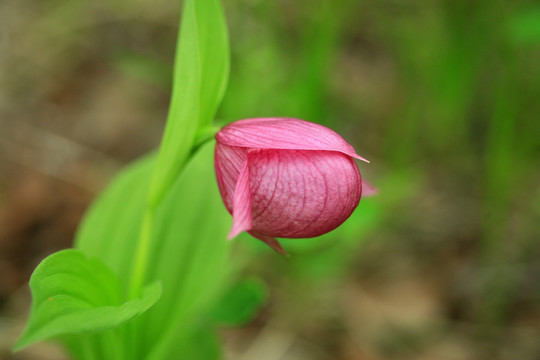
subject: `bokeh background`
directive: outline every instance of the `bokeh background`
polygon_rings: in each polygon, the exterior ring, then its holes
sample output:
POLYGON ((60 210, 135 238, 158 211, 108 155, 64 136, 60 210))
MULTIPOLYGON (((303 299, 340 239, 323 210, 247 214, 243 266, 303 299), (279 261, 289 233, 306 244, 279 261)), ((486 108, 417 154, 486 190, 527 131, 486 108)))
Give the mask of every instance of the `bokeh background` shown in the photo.
MULTIPOLYGON (((465 360, 470 359, 540 359, 540 3, 526 0, 224 0, 232 48, 232 70, 227 93, 218 116, 221 123, 248 117, 277 116, 297 117, 325 124, 342 134, 372 164, 360 164, 362 175, 381 189, 379 197, 366 199, 340 230, 318 239, 283 241, 292 256, 287 259, 268 251, 259 251, 243 272, 261 277, 268 286, 268 302, 256 319, 241 328, 221 331, 227 360, 325 359, 350 360, 405 359, 465 360)), ((38 345, 14 355, 8 350, 22 330, 30 302, 27 281, 34 267, 46 255, 71 245, 75 229, 89 203, 121 167, 157 146, 166 117, 180 2, 167 0, 1 0, 0 5, 0 359, 64 359, 64 355, 52 345, 38 345)), ((236 241, 255 242, 247 236, 236 241)), ((206 218, 200 226, 211 226, 206 218)))

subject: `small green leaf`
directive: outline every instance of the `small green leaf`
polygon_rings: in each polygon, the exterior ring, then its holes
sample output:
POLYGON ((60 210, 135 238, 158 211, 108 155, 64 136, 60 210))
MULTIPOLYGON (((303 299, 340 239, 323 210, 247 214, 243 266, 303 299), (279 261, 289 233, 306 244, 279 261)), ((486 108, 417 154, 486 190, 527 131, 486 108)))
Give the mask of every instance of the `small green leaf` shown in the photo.
POLYGON ((143 313, 155 304, 161 296, 161 284, 156 282, 146 287, 141 298, 133 299, 123 303, 118 278, 97 258, 88 258, 79 250, 69 249, 52 254, 41 262, 35 270, 30 280, 30 286, 33 298, 33 302, 29 320, 26 329, 13 349, 18 350, 33 343, 67 334, 101 331, 116 327, 130 320, 143 313))
POLYGON ((238 283, 226 292, 211 313, 212 317, 219 323, 230 325, 241 325, 252 319, 260 308, 265 302, 267 298, 267 293, 265 288, 260 281, 253 279, 247 279, 238 283))
POLYGON ((228 34, 224 15, 219 0, 186 0, 183 10, 175 60, 172 95, 167 122, 149 191, 149 202, 152 207, 157 207, 178 176, 188 158, 196 139, 199 130, 210 125, 215 115, 217 108, 223 97, 225 91, 229 73, 229 51, 228 34))

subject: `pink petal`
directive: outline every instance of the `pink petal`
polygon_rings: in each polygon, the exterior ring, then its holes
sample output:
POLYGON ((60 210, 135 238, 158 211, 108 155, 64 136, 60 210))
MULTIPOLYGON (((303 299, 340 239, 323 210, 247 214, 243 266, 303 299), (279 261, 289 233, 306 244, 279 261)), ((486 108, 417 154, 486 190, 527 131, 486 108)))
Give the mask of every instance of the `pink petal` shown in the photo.
POLYGON ((258 239, 262 241, 272 248, 272 249, 281 254, 285 256, 288 256, 287 252, 283 249, 280 243, 274 238, 267 236, 261 234, 255 231, 249 231, 249 234, 258 239))
POLYGON ((217 143, 215 150, 215 169, 218 186, 224 202, 226 209, 232 214, 234 192, 239 174, 246 159, 247 149, 234 147, 230 147, 217 143))
POLYGON ((228 146, 261 149, 317 150, 336 151, 358 159, 369 163, 369 161, 358 155, 352 146, 345 141, 341 136, 332 130, 324 126, 294 118, 256 118, 237 121, 224 127, 216 136, 217 141, 228 146))
POLYGON ((228 239, 232 239, 240 233, 252 229, 252 218, 250 181, 248 159, 250 157, 246 157, 237 181, 234 193, 232 213, 233 217, 233 225, 227 237, 228 239))
POLYGON ((359 203, 361 192, 361 179, 356 162, 350 157, 339 152, 292 150, 262 150, 250 152, 249 156, 252 202, 252 229, 268 237, 301 238, 318 236, 334 229, 347 219, 359 203))
POLYGON ((362 180, 362 197, 369 197, 374 196, 378 194, 378 189, 363 179, 362 180))

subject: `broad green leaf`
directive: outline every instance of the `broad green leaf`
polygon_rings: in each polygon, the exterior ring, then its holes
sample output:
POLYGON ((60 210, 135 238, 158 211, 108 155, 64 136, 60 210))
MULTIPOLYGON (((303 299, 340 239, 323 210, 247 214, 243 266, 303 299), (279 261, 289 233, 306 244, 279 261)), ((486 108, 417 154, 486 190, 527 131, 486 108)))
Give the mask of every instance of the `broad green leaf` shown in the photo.
MULTIPOLYGON (((167 358, 181 337, 190 336, 189 330, 198 319, 214 304, 229 281, 231 273, 235 270, 228 256, 231 243, 225 240, 231 220, 222 203, 215 179, 213 164, 214 141, 204 145, 194 154, 162 203, 157 209, 149 263, 151 271, 147 278, 147 283, 159 279, 163 285, 163 293, 159 302, 144 316, 129 324, 141 333, 141 340, 132 351, 136 354, 143 354, 150 351, 154 359, 167 358)), ((129 271, 133 255, 138 228, 143 214, 145 194, 155 157, 150 156, 127 168, 108 187, 88 212, 77 236, 76 247, 90 255, 100 257, 119 277, 124 289, 129 280, 129 271)))
POLYGON ((149 203, 153 208, 161 201, 178 176, 189 156, 197 136, 197 132, 210 125, 214 117, 218 106, 224 94, 229 72, 229 52, 228 35, 224 15, 219 0, 186 0, 183 11, 178 40, 174 71, 173 85, 171 102, 166 126, 149 192, 149 203))
POLYGON ((119 278, 124 291, 126 294, 135 250, 136 241, 139 235, 140 225, 143 214, 148 185, 148 180, 154 164, 155 156, 150 154, 129 166, 114 178, 110 185, 97 198, 86 213, 76 235, 75 246, 90 256, 99 257, 119 278))
POLYGON ((247 279, 240 282, 231 288, 221 297, 219 301, 210 313, 213 318, 219 323, 229 325, 241 325, 252 319, 267 299, 267 293, 265 288, 260 281, 253 279, 247 279))
POLYGON ((21 339, 15 344, 15 349, 20 349, 32 343, 60 336, 66 334, 101 331, 116 327, 138 316, 146 311, 157 302, 161 294, 161 285, 157 282, 145 288, 142 297, 123 302, 118 278, 98 259, 86 257, 81 251, 71 249, 58 252, 44 259, 35 270, 30 280, 33 302, 29 321, 21 339))
POLYGON ((148 314, 147 347, 154 347, 150 358, 158 359, 169 358, 179 358, 168 351, 169 347, 174 345, 190 326, 190 322, 198 320, 214 303, 227 284, 235 267, 229 256, 229 249, 233 243, 225 240, 232 219, 224 208, 215 180, 213 160, 215 142, 212 141, 201 148, 190 161, 158 210, 155 225, 157 230, 154 235, 160 242, 160 246, 155 248, 152 257, 152 272, 148 280, 159 279, 164 282, 164 293, 159 305, 148 314), (163 319, 169 319, 165 325, 163 319))

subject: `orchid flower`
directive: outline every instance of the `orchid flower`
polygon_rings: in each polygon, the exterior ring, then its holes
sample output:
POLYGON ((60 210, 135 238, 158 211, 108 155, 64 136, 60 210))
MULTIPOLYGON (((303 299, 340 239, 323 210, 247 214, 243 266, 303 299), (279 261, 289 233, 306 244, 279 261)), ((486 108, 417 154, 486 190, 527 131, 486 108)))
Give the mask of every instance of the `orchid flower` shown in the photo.
POLYGON ((230 239, 245 231, 266 243, 276 251, 286 254, 276 238, 307 238, 322 235, 336 228, 350 216, 358 204, 363 192, 365 197, 377 191, 370 185, 363 182, 355 159, 369 162, 356 153, 353 147, 334 131, 321 125, 294 118, 253 118, 234 122, 221 129, 216 135, 215 168, 218 186, 226 208, 233 217, 233 224, 228 237, 230 239))

